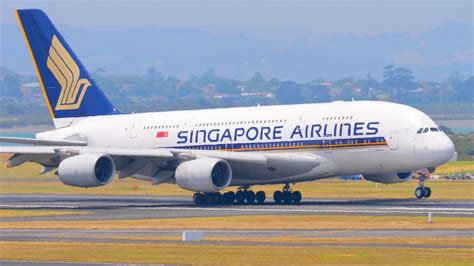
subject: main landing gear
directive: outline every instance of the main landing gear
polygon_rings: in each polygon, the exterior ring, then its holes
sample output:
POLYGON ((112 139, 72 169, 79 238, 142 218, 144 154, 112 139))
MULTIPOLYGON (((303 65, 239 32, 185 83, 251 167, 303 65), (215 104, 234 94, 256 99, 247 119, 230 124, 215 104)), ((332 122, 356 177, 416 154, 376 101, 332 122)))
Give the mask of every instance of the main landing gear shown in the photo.
POLYGON ((302 194, 298 191, 291 191, 290 186, 289 184, 285 184, 285 185, 282 190, 283 191, 275 191, 273 195, 273 196, 275 203, 279 204, 283 202, 287 204, 295 203, 299 203, 300 202, 302 198, 302 194))
MULTIPOLYGON (((217 205, 246 204, 263 204, 266 199, 266 193, 263 191, 253 192, 249 186, 243 186, 238 188, 236 192, 231 191, 223 193, 218 192, 210 193, 195 193, 193 197, 193 201, 198 205, 217 205)), ((289 184, 286 184, 281 191, 274 191, 273 198, 275 203, 279 204, 283 203, 287 204, 298 203, 302 200, 302 194, 298 191, 291 191, 289 184)))
POLYGON ((415 195, 418 199, 423 198, 429 198, 431 195, 431 190, 429 187, 425 187, 424 185, 425 179, 426 178, 425 174, 421 174, 420 176, 419 183, 419 188, 418 186, 415 190, 415 195))
POLYGON ((241 204, 247 203, 252 204, 256 203, 261 204, 265 202, 266 196, 264 191, 253 192, 248 185, 238 188, 237 192, 230 191, 223 194, 219 192, 209 193, 195 193, 193 197, 193 201, 198 205, 212 205, 210 204, 219 205, 224 204, 229 205, 234 203, 241 204))

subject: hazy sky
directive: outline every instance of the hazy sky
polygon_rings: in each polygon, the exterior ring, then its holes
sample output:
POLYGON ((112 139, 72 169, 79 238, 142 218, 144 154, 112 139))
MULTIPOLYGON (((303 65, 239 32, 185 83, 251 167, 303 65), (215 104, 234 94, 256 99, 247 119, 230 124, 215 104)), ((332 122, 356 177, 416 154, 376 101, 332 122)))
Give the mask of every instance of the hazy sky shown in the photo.
POLYGON ((68 1, 23 1, 1 0, 0 5, 1 24, 17 24, 14 12, 16 8, 40 8, 46 11, 56 24, 87 28, 114 29, 145 27, 164 27, 169 28, 182 27, 197 28, 208 31, 229 34, 240 34, 259 39, 280 39, 311 38, 336 34, 370 35, 388 32, 404 32, 417 33, 432 29, 448 21, 460 22, 473 26, 473 1, 467 1, 277 1, 134 1, 68 1))

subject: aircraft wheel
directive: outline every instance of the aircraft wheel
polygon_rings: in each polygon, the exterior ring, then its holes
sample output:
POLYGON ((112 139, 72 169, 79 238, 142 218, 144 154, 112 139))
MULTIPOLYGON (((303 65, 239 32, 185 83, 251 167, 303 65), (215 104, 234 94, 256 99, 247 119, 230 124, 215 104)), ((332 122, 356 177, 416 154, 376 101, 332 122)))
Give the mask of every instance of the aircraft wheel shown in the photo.
POLYGON ((213 193, 213 204, 215 204, 219 205, 223 203, 223 197, 221 193, 219 192, 215 192, 217 193, 213 193))
POLYGON ((258 191, 255 196, 256 197, 256 201, 261 204, 262 202, 263 204, 266 198, 266 195, 264 191, 258 191))
POLYGON ((275 202, 276 203, 278 204, 282 202, 283 198, 283 193, 280 191, 275 191, 273 195, 273 198, 275 202))
POLYGON ((255 202, 256 196, 254 192, 252 191, 247 191, 245 194, 245 200, 248 201, 246 202, 251 204, 255 202))
POLYGON ((302 198, 302 194, 298 191, 295 191, 291 193, 291 197, 293 202, 295 203, 299 203, 300 202, 302 198))
POLYGON ((415 192, 415 196, 419 199, 424 197, 425 196, 425 192, 423 188, 421 187, 417 187, 419 188, 416 188, 415 192))
POLYGON ((242 191, 237 191, 237 193, 235 195, 235 200, 238 204, 242 204, 245 200, 245 193, 242 191))
POLYGON ((428 187, 426 187, 424 188, 425 192, 424 198, 425 196, 425 198, 429 198, 431 195, 431 189, 428 187))
POLYGON ((193 196, 193 202, 197 204, 198 205, 202 205, 204 201, 204 195, 200 193, 195 193, 193 196))
POLYGON ((227 204, 232 204, 234 202, 235 198, 235 193, 231 191, 224 193, 224 203, 227 204))
POLYGON ((207 193, 204 195, 204 199, 203 203, 207 205, 211 205, 213 203, 214 199, 213 195, 211 194, 213 193, 207 193))
POLYGON ((290 191, 284 191, 283 194, 283 201, 287 204, 291 204, 292 200, 292 196, 290 191))

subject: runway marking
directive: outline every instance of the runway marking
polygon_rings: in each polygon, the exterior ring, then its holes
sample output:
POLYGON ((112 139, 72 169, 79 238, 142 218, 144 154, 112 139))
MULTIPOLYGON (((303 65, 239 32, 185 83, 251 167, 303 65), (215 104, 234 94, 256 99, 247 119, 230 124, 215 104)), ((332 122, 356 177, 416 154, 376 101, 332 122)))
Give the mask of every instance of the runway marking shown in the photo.
POLYGON ((76 206, 58 205, 18 205, 14 204, 14 205, 1 204, 0 207, 1 208, 13 208, 17 209, 28 208, 49 208, 47 209, 54 208, 59 208, 72 209, 76 209, 80 208, 80 206, 76 206))
POLYGON ((474 211, 474 208, 445 208, 427 207, 382 207, 379 209, 396 210, 419 210, 421 209, 429 211, 446 211, 450 210, 463 211, 474 211))
MULTIPOLYGON (((223 211, 246 212, 266 212, 270 213, 272 212, 313 213, 344 213, 348 214, 353 213, 392 214, 425 214, 429 212, 440 214, 451 214, 470 215, 474 215, 474 209, 468 208, 435 208, 397 207, 381 207, 376 210, 355 210, 351 209, 347 210, 341 209, 300 209, 296 208, 290 209, 268 208, 230 208, 196 207, 138 207, 132 207, 124 205, 118 207, 134 209, 149 210, 172 210, 195 211, 223 211)), ((36 208, 50 209, 54 208, 75 209, 83 209, 89 207, 93 208, 97 206, 55 205, 20 205, 14 204, 10 205, 1 203, 0 208, 10 208, 15 209, 36 208)))
MULTIPOLYGON (((195 211, 199 210, 208 211, 227 211, 250 212, 295 212, 318 213, 377 213, 384 214, 395 213, 418 214, 425 214, 429 211, 399 211, 395 210, 391 211, 377 210, 350 210, 332 209, 318 210, 296 209, 268 209, 262 208, 258 209, 240 208, 204 208, 182 207, 135 207, 135 209, 143 209, 166 210, 184 210, 195 211)), ((474 212, 460 212, 455 209, 452 211, 437 211, 434 213, 443 214, 453 214, 474 215, 474 212)))

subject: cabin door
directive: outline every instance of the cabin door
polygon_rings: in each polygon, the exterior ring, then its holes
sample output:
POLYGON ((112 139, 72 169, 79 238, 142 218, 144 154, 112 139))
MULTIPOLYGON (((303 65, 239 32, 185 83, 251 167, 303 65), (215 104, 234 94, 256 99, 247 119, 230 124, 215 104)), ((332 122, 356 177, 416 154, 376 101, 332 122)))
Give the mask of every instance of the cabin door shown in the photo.
POLYGON ((141 121, 139 120, 134 120, 130 128, 130 132, 129 137, 132 139, 137 138, 138 134, 138 132, 140 128, 141 121))
POLYGON ((391 131, 390 133, 388 142, 390 150, 398 150, 399 146, 399 131, 397 130, 393 130, 395 131, 391 131))

